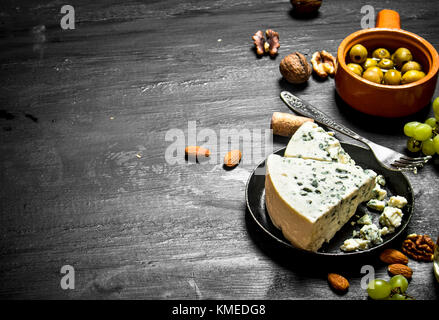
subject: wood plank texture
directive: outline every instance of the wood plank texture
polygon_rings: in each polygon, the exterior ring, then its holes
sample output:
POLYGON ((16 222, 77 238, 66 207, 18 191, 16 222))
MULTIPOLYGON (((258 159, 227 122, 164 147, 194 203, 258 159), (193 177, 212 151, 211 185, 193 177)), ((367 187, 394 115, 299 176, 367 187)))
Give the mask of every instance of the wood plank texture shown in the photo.
MULTIPOLYGON (((222 129, 268 129, 273 111, 289 112, 278 96, 283 89, 293 92, 371 140, 403 152, 406 147, 401 125, 408 119, 384 120, 367 117, 352 111, 336 95, 332 78, 322 82, 312 77, 306 86, 294 87, 281 79, 278 66, 282 57, 295 50, 310 56, 314 51, 324 49, 334 54, 343 38, 360 28, 361 1, 325 1, 318 16, 311 19, 299 19, 292 14, 289 1, 212 1, 133 1, 69 1, 76 11, 76 30, 62 30, 59 24, 62 1, 2 1, 0 8, 0 248, 0 297, 10 299, 115 299, 365 299, 367 294, 360 286, 362 264, 373 264, 379 277, 387 277, 386 269, 374 256, 354 263, 333 263, 331 271, 345 271, 352 283, 347 295, 339 296, 326 283, 327 268, 319 261, 308 259, 277 246, 261 233, 246 212, 244 196, 245 183, 254 165, 244 163, 233 170, 223 170, 220 150, 214 149, 218 164, 196 164, 170 165, 165 160, 165 150, 171 143, 164 138, 169 129, 179 129, 188 134, 188 121, 195 121, 198 129, 209 128, 218 133, 222 129), (281 46, 278 58, 256 58, 250 37, 258 30, 267 28, 279 31, 281 46), (60 268, 68 263, 76 269, 76 289, 64 291, 60 287, 60 268)), ((439 161, 435 160, 416 175, 409 176, 416 193, 416 209, 408 231, 438 237, 439 161)), ((375 9, 392 8, 400 12, 403 28, 421 35, 439 49, 439 26, 437 1, 370 1, 375 9)), ((434 278, 431 264, 410 262, 414 272, 409 292, 418 299, 439 299, 439 287, 434 278)), ((432 112, 430 107, 409 119, 423 120, 432 112)), ((275 148, 285 145, 286 139, 274 139, 275 148)))

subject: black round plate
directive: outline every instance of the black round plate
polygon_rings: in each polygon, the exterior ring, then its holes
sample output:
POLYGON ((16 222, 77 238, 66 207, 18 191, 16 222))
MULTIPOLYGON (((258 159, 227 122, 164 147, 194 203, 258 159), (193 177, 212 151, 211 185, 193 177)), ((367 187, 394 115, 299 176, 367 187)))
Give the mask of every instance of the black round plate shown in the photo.
MULTIPOLYGON (((340 247, 346 239, 351 238, 354 230, 359 230, 361 226, 351 224, 368 211, 374 223, 379 225, 378 220, 381 213, 368 209, 364 203, 359 206, 355 214, 335 235, 329 243, 325 243, 315 254, 325 256, 338 256, 357 255, 369 253, 385 246, 400 235, 407 226, 413 213, 414 203, 414 196, 412 188, 408 179, 402 172, 390 170, 380 165, 370 150, 348 143, 341 143, 346 152, 354 159, 357 164, 364 168, 372 169, 378 174, 383 175, 386 181, 386 186, 382 188, 387 190, 388 196, 397 195, 403 196, 408 200, 408 204, 404 207, 403 212, 402 223, 394 233, 383 236, 383 243, 375 246, 367 250, 350 252, 343 252, 340 247)), ((283 237, 282 232, 273 225, 271 221, 265 206, 265 163, 265 159, 257 166, 248 179, 246 187, 246 201, 249 212, 261 229, 280 243, 293 249, 305 252, 305 250, 294 247, 290 242, 283 237)), ((276 150, 275 154, 283 156, 286 147, 276 150)))

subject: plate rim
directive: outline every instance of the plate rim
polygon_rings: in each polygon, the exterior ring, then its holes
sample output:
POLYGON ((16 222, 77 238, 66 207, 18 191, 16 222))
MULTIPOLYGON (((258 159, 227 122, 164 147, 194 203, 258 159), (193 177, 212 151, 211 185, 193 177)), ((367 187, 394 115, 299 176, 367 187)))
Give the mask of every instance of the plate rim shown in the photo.
MULTIPOLYGON (((249 212, 253 219, 260 228, 273 239, 275 240, 284 246, 302 253, 310 254, 318 256, 337 257, 356 256, 370 254, 378 250, 383 247, 385 247, 395 240, 405 231, 409 224, 415 209, 415 201, 414 192, 410 181, 404 172, 400 170, 390 170, 384 166, 375 158, 376 163, 385 170, 394 171, 399 172, 406 181, 411 197, 411 206, 408 217, 405 223, 398 231, 394 233, 392 238, 384 242, 369 249, 349 252, 343 252, 339 253, 327 252, 311 251, 296 247, 290 243, 288 243, 286 239, 281 239, 268 230, 259 222, 251 208, 249 202, 249 184, 255 173, 255 171, 268 159, 268 155, 266 158, 260 161, 252 171, 246 183, 245 192, 246 205, 249 212)), ((368 149, 353 143, 339 141, 343 145, 348 145, 363 149, 370 152, 372 151, 368 149)), ((285 146, 277 149, 270 154, 275 154, 287 148, 285 146)))

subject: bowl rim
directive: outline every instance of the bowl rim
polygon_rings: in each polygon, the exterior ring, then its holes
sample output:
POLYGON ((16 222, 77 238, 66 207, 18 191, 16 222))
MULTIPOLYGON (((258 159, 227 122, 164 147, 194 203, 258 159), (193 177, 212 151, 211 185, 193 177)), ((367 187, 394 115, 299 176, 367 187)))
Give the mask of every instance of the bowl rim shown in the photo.
POLYGON ((423 38, 416 34, 402 29, 380 28, 370 28, 357 31, 347 36, 340 44, 337 51, 338 66, 344 69, 349 75, 368 85, 385 90, 397 90, 409 88, 417 86, 427 82, 431 79, 436 76, 439 70, 439 55, 433 45, 423 38), (384 32, 399 33, 410 37, 427 48, 431 55, 432 59, 432 64, 429 71, 422 79, 408 84, 396 85, 392 85, 378 84, 365 79, 352 72, 350 72, 347 66, 343 52, 344 52, 350 42, 354 41, 356 37, 369 33, 384 32))

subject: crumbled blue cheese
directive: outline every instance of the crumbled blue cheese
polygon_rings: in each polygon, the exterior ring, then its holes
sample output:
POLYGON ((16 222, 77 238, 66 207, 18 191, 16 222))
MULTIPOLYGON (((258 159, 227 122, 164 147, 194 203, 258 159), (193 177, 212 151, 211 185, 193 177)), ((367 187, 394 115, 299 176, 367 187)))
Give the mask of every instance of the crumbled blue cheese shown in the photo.
POLYGON ((391 196, 388 202, 388 206, 393 207, 399 208, 402 209, 408 203, 406 198, 401 196, 391 196))
POLYGON ((379 218, 379 223, 383 226, 388 227, 389 231, 393 232, 395 228, 399 227, 401 224, 403 214, 401 210, 399 208, 391 207, 385 207, 384 211, 383 212, 379 218))
POLYGON ((373 196, 374 198, 379 200, 383 200, 385 199, 387 195, 387 191, 381 188, 382 187, 378 184, 377 183, 375 187, 372 191, 373 196))
POLYGON ((372 224, 372 221, 370 216, 367 213, 365 214, 358 220, 357 221, 358 224, 364 225, 368 225, 372 224))
POLYGON ((386 205, 386 203, 384 200, 372 199, 368 201, 366 205, 367 205, 367 207, 377 211, 383 211, 386 205))
POLYGON ((364 250, 368 249, 370 245, 370 241, 362 239, 355 238, 352 238, 345 240, 343 244, 340 248, 342 250, 346 252, 358 251, 359 250, 364 250))
POLYGON ((376 225, 371 223, 363 226, 359 231, 353 231, 352 238, 346 239, 340 249, 347 252, 352 251, 365 250, 369 248, 374 244, 375 245, 379 244, 383 242, 382 235, 386 234, 387 228, 379 229, 376 225))
POLYGON ((376 178, 376 183, 382 186, 385 186, 386 184, 385 177, 384 179, 383 175, 378 175, 376 178))
POLYGON ((360 230, 359 237, 360 235, 361 239, 367 240, 374 244, 379 244, 383 242, 379 228, 374 224, 369 224, 371 225, 364 225, 360 230))
POLYGON ((393 232, 395 230, 389 230, 388 227, 384 227, 380 229, 380 232, 381 236, 384 236, 393 232))

